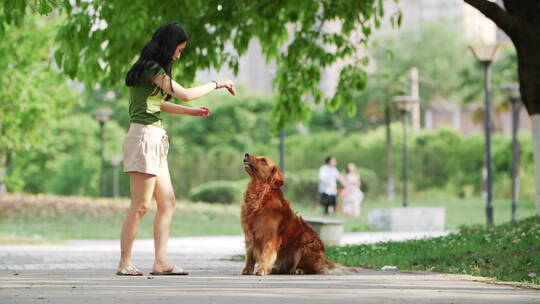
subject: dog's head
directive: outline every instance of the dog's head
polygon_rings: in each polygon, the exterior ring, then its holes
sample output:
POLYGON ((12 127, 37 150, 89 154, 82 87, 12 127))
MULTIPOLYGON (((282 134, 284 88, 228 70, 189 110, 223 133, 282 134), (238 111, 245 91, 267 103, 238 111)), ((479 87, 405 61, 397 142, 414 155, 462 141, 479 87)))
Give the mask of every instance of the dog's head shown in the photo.
POLYGON ((246 153, 244 156, 244 167, 245 171, 249 174, 252 180, 262 184, 268 184, 272 188, 278 189, 282 187, 284 183, 284 178, 278 167, 266 156, 256 156, 246 153))

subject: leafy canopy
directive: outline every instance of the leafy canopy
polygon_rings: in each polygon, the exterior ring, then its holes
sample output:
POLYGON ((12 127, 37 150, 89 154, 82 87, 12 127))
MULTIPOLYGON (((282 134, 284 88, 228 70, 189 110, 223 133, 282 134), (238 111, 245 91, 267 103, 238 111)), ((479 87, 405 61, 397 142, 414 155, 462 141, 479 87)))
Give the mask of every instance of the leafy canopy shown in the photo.
POLYGON ((49 123, 67 112, 77 101, 76 93, 67 86, 67 77, 60 73, 54 67, 51 55, 57 20, 51 20, 47 22, 34 16, 26 16, 22 26, 6 25, 0 48, 0 69, 4 72, 0 78, 0 160, 22 151, 43 147, 44 137, 49 135, 49 123), (39 27, 39 31, 34 30, 39 27))
MULTIPOLYGON (((230 0, 226 1, 206 0, 166 1, 153 0, 109 1, 92 0, 60 1, 51 0, 13 1, 3 0, 3 8, 8 22, 24 12, 24 6, 29 5, 42 14, 47 14, 54 7, 60 7, 66 11, 69 20, 59 30, 57 38, 60 47, 55 54, 56 61, 69 76, 80 79, 90 86, 100 83, 106 86, 116 86, 122 83, 125 74, 144 45, 158 26, 170 21, 177 21, 187 29, 191 37, 180 67, 175 69, 175 78, 186 85, 192 82, 197 70, 212 68, 219 70, 221 66, 227 65, 236 72, 238 68, 238 56, 246 52, 250 39, 258 39, 267 61, 274 61, 278 66, 273 86, 278 96, 273 113, 279 128, 296 121, 306 121, 310 116, 310 102, 325 103, 329 109, 334 110, 343 106, 353 115, 355 109, 351 92, 365 88, 367 78, 362 66, 366 58, 359 58, 357 48, 366 45, 374 27, 378 27, 384 12, 382 0, 303 1, 267 0, 230 0), (334 96, 326 97, 319 87, 321 70, 345 58, 348 64, 341 71, 339 84, 334 96)), ((402 16, 398 13, 390 17, 393 23, 399 24, 402 16)))

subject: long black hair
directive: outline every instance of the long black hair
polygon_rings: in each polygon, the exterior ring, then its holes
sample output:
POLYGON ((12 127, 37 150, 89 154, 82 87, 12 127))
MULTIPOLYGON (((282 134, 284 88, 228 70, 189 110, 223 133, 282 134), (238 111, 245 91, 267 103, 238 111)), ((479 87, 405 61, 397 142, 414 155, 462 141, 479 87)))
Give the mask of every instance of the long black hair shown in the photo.
POLYGON ((125 82, 127 86, 135 86, 140 85, 148 81, 145 77, 150 68, 157 63, 171 79, 173 59, 172 58, 178 45, 188 40, 188 35, 181 25, 173 22, 170 22, 157 29, 153 35, 151 40, 144 46, 138 59, 130 69, 126 76, 125 82))

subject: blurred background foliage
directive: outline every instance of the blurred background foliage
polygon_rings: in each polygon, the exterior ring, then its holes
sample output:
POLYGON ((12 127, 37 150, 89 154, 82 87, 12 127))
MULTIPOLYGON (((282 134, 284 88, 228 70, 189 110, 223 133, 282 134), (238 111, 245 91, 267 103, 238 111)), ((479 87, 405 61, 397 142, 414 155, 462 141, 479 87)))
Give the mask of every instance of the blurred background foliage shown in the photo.
MULTIPOLYGON (((4 25, 3 43, 0 47, 0 66, 11 71, 10 78, 0 77, 2 136, 0 140, 0 152, 7 166, 6 184, 10 192, 46 193, 67 195, 98 196, 100 175, 99 124, 91 115, 92 111, 105 106, 114 110, 114 118, 105 125, 105 158, 121 154, 122 141, 129 125, 127 111, 128 103, 125 88, 96 86, 90 90, 77 83, 69 82, 52 61, 56 48, 52 41, 62 17, 44 18, 27 15, 21 26, 4 25), (12 52, 9 45, 18 45, 19 52, 12 52)), ((331 112, 319 105, 310 104, 313 115, 309 122, 286 128, 286 172, 288 196, 293 201, 314 202, 317 198, 317 170, 328 154, 337 157, 340 171, 349 161, 358 164, 367 198, 379 198, 384 195, 386 176, 386 141, 385 124, 390 123, 393 138, 394 172, 401 172, 401 127, 397 113, 392 107, 389 122, 384 114, 392 95, 409 94, 408 71, 414 66, 420 69, 420 90, 423 108, 440 99, 462 104, 478 102, 482 97, 482 75, 472 56, 467 56, 466 43, 459 38, 457 25, 430 22, 417 29, 374 36, 370 62, 378 68, 369 75, 365 90, 348 96, 358 109, 352 117, 346 107, 331 112)), ((183 199, 214 201, 233 203, 241 200, 241 192, 248 179, 242 168, 242 156, 245 152, 267 155, 278 163, 278 138, 271 131, 275 124, 272 115, 277 97, 251 92, 242 86, 236 98, 219 91, 196 101, 192 105, 208 105, 213 111, 208 119, 163 114, 164 123, 170 138, 169 166, 177 196, 183 199)), ((410 176, 413 191, 419 195, 431 191, 442 191, 452 196, 471 197, 480 195, 482 182, 483 135, 463 136, 449 128, 412 134, 410 176)), ((510 197, 510 137, 498 133, 493 140, 495 195, 501 198, 510 197)), ((520 136, 521 142, 522 198, 533 198, 533 167, 530 134, 523 132, 520 136)), ((494 87, 516 80, 516 58, 513 50, 507 49, 494 67, 494 87)), ((113 167, 108 161, 104 173, 106 180, 105 194, 112 195, 113 167)), ((127 174, 120 174, 120 196, 129 196, 129 182, 127 174)), ((508 101, 495 89, 495 104, 504 112, 508 101)), ((398 192, 401 184, 396 173, 398 192)))

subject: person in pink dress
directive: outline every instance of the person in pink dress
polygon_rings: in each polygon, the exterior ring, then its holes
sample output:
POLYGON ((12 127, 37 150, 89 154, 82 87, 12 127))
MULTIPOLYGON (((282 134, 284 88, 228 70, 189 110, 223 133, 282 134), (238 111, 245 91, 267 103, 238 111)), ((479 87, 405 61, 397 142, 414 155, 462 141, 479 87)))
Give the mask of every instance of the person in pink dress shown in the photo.
POLYGON ((359 217, 361 212, 360 208, 364 197, 364 195, 360 188, 361 184, 360 175, 358 174, 356 166, 352 163, 348 163, 346 169, 346 174, 341 177, 341 182, 344 186, 342 197, 342 214, 353 217, 359 217))

